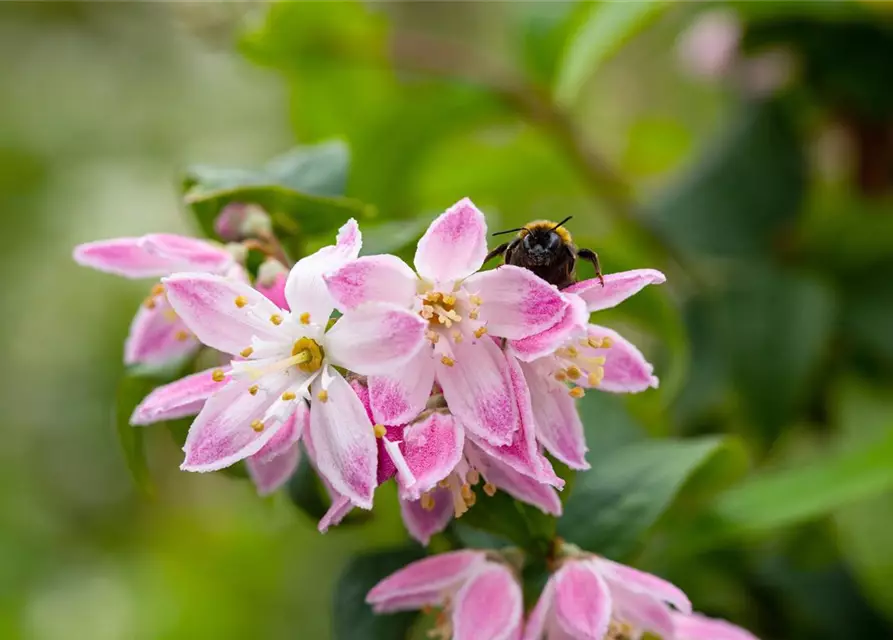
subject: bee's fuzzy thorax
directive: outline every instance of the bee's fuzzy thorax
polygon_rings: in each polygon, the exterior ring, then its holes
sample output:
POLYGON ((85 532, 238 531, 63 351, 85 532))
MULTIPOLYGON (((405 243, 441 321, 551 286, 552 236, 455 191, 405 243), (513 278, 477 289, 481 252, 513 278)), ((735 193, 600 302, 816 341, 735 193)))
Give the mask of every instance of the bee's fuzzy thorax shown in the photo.
POLYGON ((572 244, 572 237, 569 231, 562 226, 556 228, 557 222, 548 220, 537 220, 526 224, 520 235, 523 237, 525 230, 528 234, 537 231, 553 230, 561 239, 565 244, 572 244))

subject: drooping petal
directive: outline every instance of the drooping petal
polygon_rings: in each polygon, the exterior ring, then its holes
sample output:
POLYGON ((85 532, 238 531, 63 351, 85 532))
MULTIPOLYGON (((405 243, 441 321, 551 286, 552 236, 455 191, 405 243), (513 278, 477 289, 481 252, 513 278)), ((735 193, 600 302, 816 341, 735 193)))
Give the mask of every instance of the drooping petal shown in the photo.
POLYGON ((608 582, 611 588, 619 587, 671 604, 678 610, 687 614, 692 612, 691 602, 683 591, 671 583, 659 577, 607 559, 602 557, 593 560, 597 570, 608 582))
MULTIPOLYGON (((611 392, 639 392, 649 388, 657 388, 659 383, 658 378, 652 374, 653 367, 636 347, 613 330, 595 325, 589 325, 588 336, 595 340, 610 339, 611 347, 595 349, 585 347, 581 349, 585 357, 601 356, 605 357, 604 372, 604 377, 598 385, 598 389, 611 392)), ((582 386, 587 386, 584 381, 582 386)))
POLYGON ((259 278, 255 284, 255 288, 272 302, 280 308, 288 310, 289 308, 285 295, 285 285, 287 277, 287 272, 283 272, 271 277, 267 280, 262 280, 259 278))
POLYGON ((525 626, 523 640, 553 640, 546 635, 552 614, 555 586, 555 580, 553 575, 548 581, 542 591, 533 610, 532 610, 525 626))
POLYGON ((124 346, 124 360, 127 365, 143 364, 153 366, 172 362, 194 353, 200 344, 194 335, 177 315, 164 297, 155 298, 152 309, 141 305, 131 324, 129 333, 124 346))
POLYGON ((673 620, 675 632, 675 640, 758 640, 758 638, 746 630, 724 620, 711 618, 695 613, 688 615, 676 612, 671 614, 673 620))
POLYGON ((339 229, 335 244, 324 247, 315 253, 301 259, 293 266, 286 282, 285 296, 294 315, 309 314, 310 321, 324 327, 334 307, 335 303, 322 277, 336 270, 348 262, 357 258, 362 244, 361 235, 356 221, 351 219, 339 229))
POLYGON ((637 293, 646 286, 653 284, 660 284, 666 281, 666 277, 659 271, 652 269, 640 269, 604 275, 604 286, 596 279, 585 280, 565 289, 564 293, 572 293, 580 296, 587 304, 587 308, 591 312, 612 308, 624 300, 637 293))
POLYGON ((234 263, 232 256, 226 249, 203 240, 172 234, 150 234, 139 239, 140 246, 151 254, 169 261, 173 267, 170 273, 181 271, 191 271, 215 273, 221 273, 234 263))
POLYGON ((402 486, 402 494, 405 499, 416 500, 425 492, 430 490, 450 474, 461 459, 464 445, 464 429, 451 415, 435 412, 422 421, 405 428, 403 432, 403 442, 401 446, 404 458, 415 480, 412 486, 402 486))
POLYGON ((486 338, 477 342, 463 341, 452 346, 454 356, 451 367, 440 361, 435 361, 436 377, 441 386, 451 411, 469 432, 495 446, 511 444, 513 434, 519 427, 518 411, 514 398, 505 355, 492 340, 486 338))
POLYGON ((512 435, 512 440, 509 444, 501 446, 493 446, 482 440, 476 442, 480 448, 496 459, 520 473, 540 482, 547 483, 562 488, 565 482, 554 473, 550 463, 539 451, 536 440, 536 429, 530 395, 520 365, 514 357, 509 356, 506 360, 509 372, 513 395, 517 403, 519 414, 519 427, 512 435))
POLYGON ((533 412, 537 430, 537 437, 550 453, 573 469, 584 470, 591 467, 584 457, 587 451, 583 426, 576 403, 563 385, 554 384, 546 378, 547 373, 533 363, 521 363, 530 393, 533 412))
MULTIPOLYGON (((213 379, 213 369, 189 375, 169 384, 158 387, 145 397, 135 409, 130 419, 132 425, 147 425, 162 421, 178 419, 199 413, 208 398, 214 393, 222 389, 228 378, 219 383, 213 379)), ((226 372, 229 367, 223 367, 221 371, 226 372)))
POLYGON ((674 638, 674 627, 671 615, 671 609, 664 603, 642 594, 619 587, 615 584, 610 584, 613 601, 615 618, 631 625, 638 630, 649 632, 662 638, 674 638))
POLYGON ((389 303, 368 303, 360 309, 348 312, 340 318, 326 334, 325 348, 327 356, 331 362, 363 375, 378 373, 389 373, 400 367, 416 355, 424 343, 427 324, 418 314, 389 303))
POLYGON ((561 319, 553 326, 539 333, 520 340, 513 340, 509 343, 512 351, 518 359, 527 362, 551 355, 560 347, 577 337, 585 336, 589 315, 585 302, 578 296, 565 296, 568 304, 561 319))
POLYGON ((497 460, 491 458, 485 472, 486 480, 516 499, 535 506, 545 513, 556 516, 560 516, 562 512, 562 505, 557 493, 554 488, 517 472, 497 460))
POLYGON ((318 524, 318 531, 325 534, 330 527, 338 525, 354 507, 350 500, 344 496, 338 496, 333 501, 328 510, 318 524))
POLYGON ((298 466, 300 459, 300 449, 298 443, 293 443, 290 447, 271 457, 262 457, 256 454, 246 459, 246 468, 257 490, 258 495, 263 496, 270 495, 284 485, 294 473, 298 466))
POLYGON ((420 501, 400 500, 401 515, 408 532, 416 540, 424 546, 428 545, 432 536, 444 530, 452 519, 454 514, 450 495, 448 491, 442 489, 438 489, 431 493, 434 503, 432 509, 428 510, 422 507, 420 501))
POLYGON ((176 262, 164 256, 152 253, 140 244, 140 238, 127 237, 84 243, 74 248, 73 257, 78 264, 109 273, 129 278, 142 278, 166 276, 176 271, 176 262))
POLYGON ((482 265, 487 253, 486 221, 483 215, 468 198, 464 198, 448 209, 432 222, 418 244, 414 262, 417 271, 422 277, 435 282, 445 282, 459 280, 476 272, 482 265))
POLYGON ((569 561, 555 574, 554 610, 557 623, 572 637, 581 640, 602 640, 607 633, 611 621, 612 611, 612 599, 608 587, 602 578, 585 563, 569 561))
POLYGON ((480 308, 480 318, 486 325, 490 335, 514 339, 521 339, 543 332, 562 320, 569 302, 555 287, 526 269, 510 265, 504 265, 492 270, 476 274, 465 281, 464 286, 469 292, 479 295, 482 301, 480 308))
POLYGON ((258 452, 276 433, 283 423, 266 424, 259 432, 252 425, 253 421, 260 419, 271 403, 288 384, 289 380, 285 375, 267 376, 265 388, 256 394, 249 393, 250 381, 231 381, 207 401, 191 427, 184 446, 186 457, 180 468, 187 471, 207 472, 221 469, 258 452))
POLYGON ((373 427, 359 398, 341 374, 329 368, 330 379, 326 391, 328 397, 326 401, 317 399, 320 388, 318 380, 313 383, 313 399, 310 412, 310 430, 317 467, 337 492, 349 498, 355 505, 365 509, 371 509, 374 490, 376 486, 377 450, 373 427))
POLYGON ((168 299, 175 310, 189 328, 204 344, 228 353, 236 354, 250 345, 254 337, 264 340, 276 341, 280 334, 270 318, 283 313, 280 309, 259 292, 246 284, 233 281, 217 275, 193 273, 174 275, 164 279, 168 299))
POLYGON ((435 365, 431 349, 422 346, 414 357, 401 366, 399 370, 388 375, 376 375, 368 377, 368 386, 373 416, 376 422, 385 425, 404 424, 415 418, 424 408, 431 393, 435 375, 435 365))
POLYGON ((456 595, 452 616, 454 640, 509 640, 518 636, 523 620, 523 600, 520 586, 509 569, 499 564, 488 563, 471 577, 456 595))
POLYGON ((417 609, 426 604, 438 605, 446 594, 455 589, 483 566, 487 562, 483 551, 460 550, 428 557, 412 563, 392 574, 381 581, 366 595, 366 602, 374 607, 375 611, 381 613, 393 611, 417 609), (416 602, 409 602, 416 595, 420 596, 416 602))
POLYGON ((278 456, 289 449, 300 440, 309 423, 309 409, 304 401, 297 401, 294 412, 285 422, 272 439, 254 456, 262 462, 278 456))
POLYGON ((409 266, 399 258, 387 254, 362 257, 347 263, 335 271, 323 277, 338 308, 342 310, 355 309, 366 302, 386 302, 408 308, 412 305, 416 290, 418 278, 409 266))

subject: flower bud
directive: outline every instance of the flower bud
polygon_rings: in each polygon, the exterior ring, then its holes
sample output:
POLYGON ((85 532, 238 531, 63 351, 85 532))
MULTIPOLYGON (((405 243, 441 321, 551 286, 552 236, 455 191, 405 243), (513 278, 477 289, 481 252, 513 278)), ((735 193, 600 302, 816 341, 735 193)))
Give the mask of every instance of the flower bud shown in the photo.
POLYGON ((220 212, 214 223, 215 232, 224 240, 232 242, 240 241, 246 238, 267 236, 272 232, 270 218, 266 211, 257 205, 240 203, 230 203, 220 212))

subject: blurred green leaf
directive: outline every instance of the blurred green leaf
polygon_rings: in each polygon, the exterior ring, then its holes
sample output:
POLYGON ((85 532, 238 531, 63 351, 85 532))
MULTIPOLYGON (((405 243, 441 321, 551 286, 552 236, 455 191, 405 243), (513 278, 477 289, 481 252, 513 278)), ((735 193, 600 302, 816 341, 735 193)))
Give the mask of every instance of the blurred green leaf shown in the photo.
POLYGON ((668 7, 669 3, 658 1, 638 2, 595 2, 591 6, 589 15, 567 43, 555 83, 554 94, 557 102, 565 106, 572 106, 586 81, 604 61, 613 55, 630 39, 642 30, 664 10, 668 7))
POLYGON ((396 220, 373 225, 367 225, 362 228, 363 238, 362 255, 370 255, 389 253, 398 253, 400 249, 414 245, 424 233, 434 216, 423 215, 414 218, 402 220, 396 220))
POLYGON ((784 242, 784 232, 789 230, 796 218, 804 197, 806 181, 804 154, 794 123, 782 104, 774 102, 750 103, 740 109, 731 126, 670 189, 648 207, 651 221, 661 234, 681 250, 724 257, 741 257, 768 256, 784 242))
POLYGON ((573 494, 567 500, 563 517, 559 522, 558 533, 567 540, 585 549, 619 559, 630 553, 642 542, 642 538, 670 506, 687 479, 719 451, 723 443, 720 437, 704 437, 685 440, 666 439, 642 441, 623 446, 611 453, 590 470, 577 476, 573 494))
POLYGON ((423 554, 418 547, 372 553, 354 558, 343 571, 334 591, 334 631, 333 636, 335 640, 399 640, 406 637, 412 627, 417 614, 413 612, 376 615, 365 601, 366 593, 382 579, 412 562, 421 558, 423 554))
POLYGON ((320 520, 328 510, 328 504, 323 497, 323 487, 315 471, 310 463, 307 455, 303 455, 296 471, 289 480, 287 486, 287 494, 292 503, 305 513, 314 522, 320 520))
POLYGON ((555 531, 555 518, 542 512, 536 508, 515 500, 505 493, 501 491, 490 497, 479 490, 476 505, 462 516, 461 523, 468 526, 506 539, 525 550, 536 555, 542 555, 547 552, 555 531))
POLYGON ((130 426, 130 418, 135 408, 145 397, 148 393, 158 385, 158 381, 150 378, 127 375, 119 382, 116 399, 115 424, 119 442, 129 470, 137 487, 148 496, 154 496, 155 490, 147 464, 144 439, 145 435, 144 427, 130 426))

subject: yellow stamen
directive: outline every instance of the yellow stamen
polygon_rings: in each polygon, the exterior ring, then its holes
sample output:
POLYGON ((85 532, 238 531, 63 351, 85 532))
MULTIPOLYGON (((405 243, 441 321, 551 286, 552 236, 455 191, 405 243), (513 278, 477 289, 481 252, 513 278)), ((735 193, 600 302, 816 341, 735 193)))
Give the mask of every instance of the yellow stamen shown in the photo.
POLYGON ((439 487, 445 489, 449 488, 450 483, 448 479, 444 479, 440 481, 439 480, 438 485, 439 487))
POLYGON ((260 432, 264 429, 264 425, 262 421, 256 419, 251 422, 251 427, 254 431, 259 432, 260 432))
POLYGON ((454 330, 451 334, 454 341, 457 344, 462 342, 463 337, 460 331, 456 330, 454 330))
POLYGON ((190 336, 189 332, 182 330, 178 330, 175 334, 175 339, 182 342, 188 340, 190 336))
POLYGON ((235 305, 239 308, 242 308, 246 306, 248 302, 247 298, 243 296, 237 296, 234 301, 235 305))
POLYGON ((441 361, 443 365, 451 367, 454 366, 455 362, 453 359, 447 356, 442 356, 441 361))
POLYGON ((460 489, 461 494, 464 500, 467 502, 473 494, 473 492, 469 484, 463 484, 460 489))
POLYGON ((601 341, 601 348, 609 348, 613 346, 613 342, 611 338, 609 337, 603 337, 601 341))
POLYGON ((485 326, 482 326, 477 329, 474 332, 475 337, 479 339, 488 332, 485 326))
POLYGON ((321 368, 324 357, 324 352, 317 342, 309 338, 304 337, 296 341, 293 346, 292 355, 295 357, 289 360, 302 371, 306 373, 313 373, 317 371, 321 368))
POLYGON ((585 394, 585 390, 581 387, 574 387, 569 391, 569 395, 573 398, 577 399, 582 398, 585 394))
POLYGON ((435 344, 439 341, 440 335, 436 332, 432 330, 427 330, 426 335, 427 339, 433 344, 435 344))
POLYGON ((157 283, 152 287, 151 292, 151 296, 159 296, 163 295, 165 291, 165 287, 161 283, 157 283))
POLYGON ((604 369, 600 367, 599 368, 591 372, 588 377, 588 382, 592 387, 596 387, 600 385, 604 377, 604 369))
POLYGON ((557 381, 562 382, 566 381, 567 379, 567 373, 563 370, 558 370, 560 371, 556 372, 554 376, 557 381))
POLYGON ((223 370, 219 369, 215 369, 212 373, 212 380, 216 382, 222 382, 225 378, 225 374, 223 370))
POLYGON ((440 303, 443 299, 443 295, 439 292, 431 292, 426 295, 426 300, 433 303, 440 303))
POLYGON ((567 368, 566 373, 567 377, 571 380, 576 380, 580 378, 582 374, 581 370, 577 366, 573 365, 567 368))
POLYGON ((433 496, 429 493, 424 493, 420 499, 420 504, 423 509, 427 511, 430 511, 434 509, 435 504, 433 496))
POLYGON ((484 491, 487 496, 491 497, 495 495, 497 491, 497 487, 490 482, 486 482, 483 486, 484 491))
POLYGON ((247 347, 240 352, 240 355, 245 358, 248 358, 253 352, 254 351, 252 347, 247 347))
POLYGON ((479 316, 479 312, 475 309, 473 310, 472 310, 468 313, 468 317, 473 320, 477 320, 479 316))
POLYGON ((385 436, 387 432, 386 426, 380 424, 376 424, 373 428, 374 433, 377 438, 381 438, 385 436))
POLYGON ((173 309, 169 308, 164 311, 164 316, 167 320, 172 322, 178 319, 177 313, 173 309))
POLYGON ((148 297, 144 302, 144 306, 148 309, 153 310, 156 306, 156 302, 154 298, 152 297, 148 297))
POLYGON ((305 312, 301 314, 300 313, 299 319, 301 323, 302 324, 306 325, 310 323, 310 316, 309 312, 305 312))
POLYGON ((326 390, 320 390, 317 395, 317 398, 322 402, 327 402, 328 400, 328 394, 326 390))
POLYGON ((282 316, 278 314, 274 314, 270 316, 270 322, 275 325, 279 326, 282 322, 282 316))
POLYGON ((296 394, 292 392, 288 391, 282 394, 281 399, 284 401, 290 401, 295 399, 296 398, 296 394))
POLYGON ((568 346, 566 350, 568 356, 572 357, 576 357, 579 355, 579 351, 573 346, 568 346))
POLYGON ((479 306, 481 305, 483 301, 481 297, 477 294, 473 294, 469 296, 469 298, 470 302, 475 305, 479 306))
POLYGON ((476 494, 472 491, 469 496, 465 498, 465 502, 466 504, 469 508, 475 505, 476 503, 476 494))
POLYGON ((473 486, 477 484, 480 480, 480 473, 476 469, 472 469, 467 472, 466 476, 466 480, 469 484, 473 486))
POLYGON ((443 295, 442 301, 445 306, 454 306, 456 302, 456 298, 453 294, 443 295))
POLYGON ((259 389, 258 385, 252 385, 248 390, 251 395, 254 396, 258 393, 259 389))

